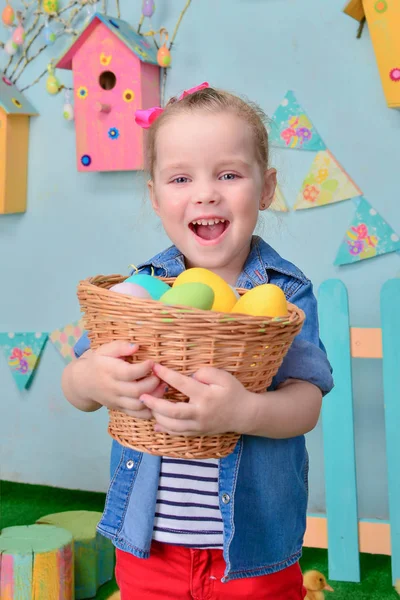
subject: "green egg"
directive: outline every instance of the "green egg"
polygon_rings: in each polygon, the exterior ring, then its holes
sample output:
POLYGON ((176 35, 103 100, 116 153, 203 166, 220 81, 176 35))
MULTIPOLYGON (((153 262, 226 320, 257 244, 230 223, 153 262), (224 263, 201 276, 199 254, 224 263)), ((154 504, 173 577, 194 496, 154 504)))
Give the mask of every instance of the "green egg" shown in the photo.
POLYGON ((138 272, 134 274, 125 280, 125 282, 133 283, 138 285, 146 289, 150 295, 153 300, 159 300, 162 295, 166 292, 171 289, 169 285, 157 278, 147 274, 138 272))
POLYGON ((166 293, 161 296, 160 301, 165 304, 172 305, 183 306, 205 310, 210 310, 214 301, 214 292, 208 285, 200 283, 188 282, 169 289, 166 293))

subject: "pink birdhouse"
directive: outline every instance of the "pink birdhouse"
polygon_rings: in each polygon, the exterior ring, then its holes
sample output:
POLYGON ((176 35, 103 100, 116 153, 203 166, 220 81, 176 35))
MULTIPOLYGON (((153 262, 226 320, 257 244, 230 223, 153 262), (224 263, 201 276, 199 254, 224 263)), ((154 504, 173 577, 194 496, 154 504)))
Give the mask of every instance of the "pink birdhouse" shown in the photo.
POLYGON ((140 108, 147 108, 159 105, 160 99, 160 68, 157 63, 156 51, 146 38, 137 33, 125 21, 96 13, 88 24, 61 58, 57 61, 56 67, 73 71, 77 160, 78 171, 118 171, 143 169, 145 164, 144 137, 147 133, 135 123, 135 111, 140 108))

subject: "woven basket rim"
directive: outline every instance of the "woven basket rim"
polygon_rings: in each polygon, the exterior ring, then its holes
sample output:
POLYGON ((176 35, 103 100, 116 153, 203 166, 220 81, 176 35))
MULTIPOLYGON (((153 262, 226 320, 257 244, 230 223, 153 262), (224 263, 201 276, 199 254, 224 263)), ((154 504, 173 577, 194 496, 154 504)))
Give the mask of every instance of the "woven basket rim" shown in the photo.
MULTIPOLYGON (((306 316, 303 310, 294 304, 287 301, 289 316, 275 317, 246 315, 241 313, 230 313, 205 310, 179 305, 169 305, 161 303, 158 300, 137 298, 129 295, 119 293, 126 306, 130 306, 137 308, 144 305, 165 317, 167 309, 179 311, 183 319, 186 313, 191 316, 206 317, 208 321, 222 322, 221 321, 231 321, 233 316, 235 321, 245 324, 253 324, 258 327, 267 325, 270 326, 281 326, 284 324, 292 324, 296 321, 304 322, 306 316)), ((95 293, 101 296, 105 299, 110 298, 115 298, 115 293, 106 288, 95 283, 102 280, 120 279, 124 282, 129 276, 118 274, 111 274, 109 275, 99 275, 88 277, 80 281, 78 285, 78 290, 85 288, 89 290, 92 288, 95 293)), ((176 277, 160 277, 154 276, 164 281, 173 281, 176 277)), ((249 291, 248 289, 235 287, 238 292, 243 294, 249 291)))

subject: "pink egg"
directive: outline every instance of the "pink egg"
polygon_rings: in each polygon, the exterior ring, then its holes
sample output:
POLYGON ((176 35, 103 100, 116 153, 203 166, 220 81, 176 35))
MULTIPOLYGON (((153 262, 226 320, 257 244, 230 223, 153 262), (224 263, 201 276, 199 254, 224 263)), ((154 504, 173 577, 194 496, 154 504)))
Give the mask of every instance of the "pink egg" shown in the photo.
POLYGON ((14 31, 12 37, 13 42, 18 45, 18 46, 23 44, 25 37, 25 33, 24 29, 20 24, 14 31))
POLYGON ((128 282, 122 282, 111 287, 110 290, 115 292, 132 296, 138 298, 147 299, 151 299, 149 292, 143 287, 137 284, 132 283, 128 282))

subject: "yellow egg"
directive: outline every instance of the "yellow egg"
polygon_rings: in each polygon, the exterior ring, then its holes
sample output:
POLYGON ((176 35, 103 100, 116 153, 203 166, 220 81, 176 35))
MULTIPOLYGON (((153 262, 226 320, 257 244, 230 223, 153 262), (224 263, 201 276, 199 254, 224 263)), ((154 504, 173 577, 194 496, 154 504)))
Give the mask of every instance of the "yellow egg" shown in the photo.
POLYGON ((279 317, 283 317, 288 315, 288 309, 285 295, 281 288, 273 284, 264 284, 254 288, 243 295, 236 303, 231 312, 256 316, 279 317))
POLYGON ((173 285, 175 287, 184 283, 202 283, 209 286, 214 292, 214 301, 211 310, 219 312, 230 312, 237 301, 234 290, 222 278, 211 271, 203 268, 192 268, 184 271, 177 277, 173 285))

